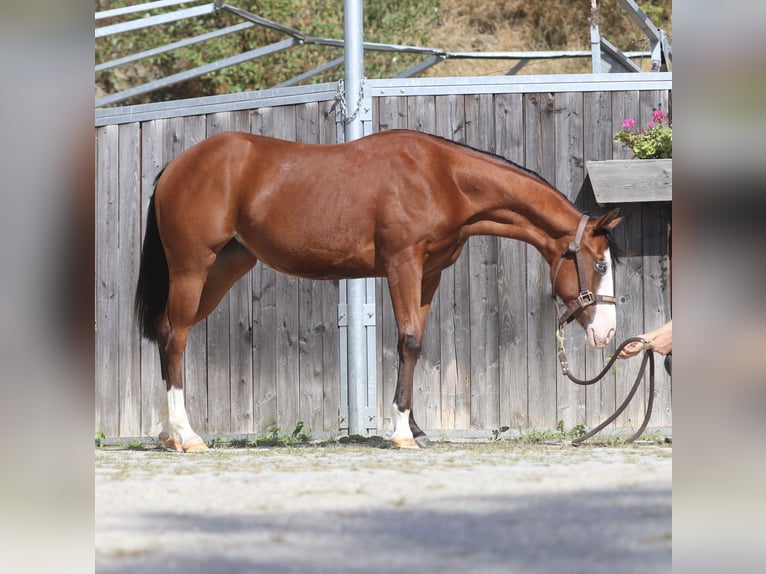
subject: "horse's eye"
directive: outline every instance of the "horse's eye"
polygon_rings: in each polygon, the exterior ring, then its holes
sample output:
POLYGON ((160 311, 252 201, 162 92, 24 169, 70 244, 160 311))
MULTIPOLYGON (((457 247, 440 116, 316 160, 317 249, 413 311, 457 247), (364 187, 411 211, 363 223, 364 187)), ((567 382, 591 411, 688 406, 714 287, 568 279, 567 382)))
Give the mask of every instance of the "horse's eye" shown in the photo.
POLYGON ((606 273, 608 269, 608 262, 604 261, 599 261, 595 263, 595 267, 598 272, 602 274, 606 273))

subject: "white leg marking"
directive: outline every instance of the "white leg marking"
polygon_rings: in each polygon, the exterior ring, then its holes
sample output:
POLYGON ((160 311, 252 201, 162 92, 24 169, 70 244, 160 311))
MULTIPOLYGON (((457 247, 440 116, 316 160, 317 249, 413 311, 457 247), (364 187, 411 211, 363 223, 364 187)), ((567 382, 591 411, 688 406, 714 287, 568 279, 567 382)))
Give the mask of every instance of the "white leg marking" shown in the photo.
POLYGON ((410 410, 408 409, 404 410, 403 412, 399 410, 395 402, 392 406, 392 418, 394 425, 394 431, 391 438, 395 441, 406 440, 414 440, 414 438, 409 425, 409 418, 410 410))
MULTIPOLYGON (((591 347, 598 348, 605 347, 611 339, 614 334, 616 326, 616 306, 608 303, 603 303, 595 305, 595 313, 592 321, 587 329, 587 335, 588 343, 591 347)), ((610 252, 608 249, 604 252, 603 259, 607 265, 607 269, 600 282, 596 290, 596 294, 614 296, 614 279, 610 252)))
POLYGON ((200 437, 191 429, 184 403, 184 394, 183 389, 172 388, 167 391, 167 413, 163 423, 163 430, 160 436, 165 437, 165 441, 170 440, 177 444, 177 448, 193 443, 202 442, 200 437))

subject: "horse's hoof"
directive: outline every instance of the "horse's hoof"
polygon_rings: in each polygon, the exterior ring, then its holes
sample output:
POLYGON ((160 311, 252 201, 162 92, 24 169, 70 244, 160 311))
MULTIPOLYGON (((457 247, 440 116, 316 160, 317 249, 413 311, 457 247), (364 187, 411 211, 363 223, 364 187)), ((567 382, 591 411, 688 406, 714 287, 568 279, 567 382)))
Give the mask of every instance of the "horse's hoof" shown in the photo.
POLYGON ((183 451, 188 453, 189 452, 203 452, 208 450, 208 447, 204 441, 201 438, 197 437, 186 442, 183 446, 183 451))
POLYGON ((414 439, 418 447, 423 449, 430 448, 432 444, 427 435, 423 434, 423 435, 418 436, 414 439))
POLYGON ((183 452, 182 444, 178 438, 172 437, 164 433, 161 433, 158 438, 163 447, 167 449, 172 451, 183 452))
POLYGON ((418 444, 414 438, 392 438, 392 442, 395 447, 401 449, 418 449, 420 448, 418 444))

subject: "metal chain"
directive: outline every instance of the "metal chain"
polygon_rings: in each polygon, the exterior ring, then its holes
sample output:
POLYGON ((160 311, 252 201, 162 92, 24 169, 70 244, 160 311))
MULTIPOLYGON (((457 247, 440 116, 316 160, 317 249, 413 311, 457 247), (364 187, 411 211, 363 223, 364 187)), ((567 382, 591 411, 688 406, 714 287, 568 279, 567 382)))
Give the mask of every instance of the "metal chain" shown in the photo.
POLYGON ((337 92, 335 97, 336 103, 339 106, 344 118, 344 122, 347 124, 356 119, 361 111, 365 89, 366 77, 362 76, 360 84, 359 95, 356 107, 353 114, 349 115, 345 96, 345 84, 344 79, 340 79, 338 82, 337 92))

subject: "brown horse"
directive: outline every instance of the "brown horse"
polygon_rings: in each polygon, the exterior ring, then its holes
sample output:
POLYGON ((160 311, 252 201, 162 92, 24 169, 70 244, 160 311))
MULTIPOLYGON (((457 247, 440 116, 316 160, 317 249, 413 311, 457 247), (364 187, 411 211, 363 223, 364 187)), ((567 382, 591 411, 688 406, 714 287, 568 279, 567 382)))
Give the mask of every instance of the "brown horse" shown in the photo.
POLYGON ((560 192, 534 173, 504 159, 441 138, 410 131, 388 131, 338 145, 303 144, 237 132, 216 134, 178 155, 158 176, 149 207, 135 307, 144 336, 158 343, 162 375, 167 384, 168 412, 159 439, 167 448, 186 451, 205 450, 205 443, 190 427, 184 405, 181 359, 191 327, 212 312, 229 288, 259 260, 281 272, 311 279, 387 277, 398 331, 399 370, 393 405, 393 442, 397 447, 416 448, 426 437, 412 417, 413 372, 420 353, 427 313, 444 269, 455 262, 469 236, 492 235, 521 240, 534 246, 551 266, 553 289, 570 309, 568 316, 584 326, 590 347, 605 347, 615 331, 615 307, 598 303, 614 302, 610 251, 612 230, 619 220, 614 212, 592 219, 583 216, 560 192))

